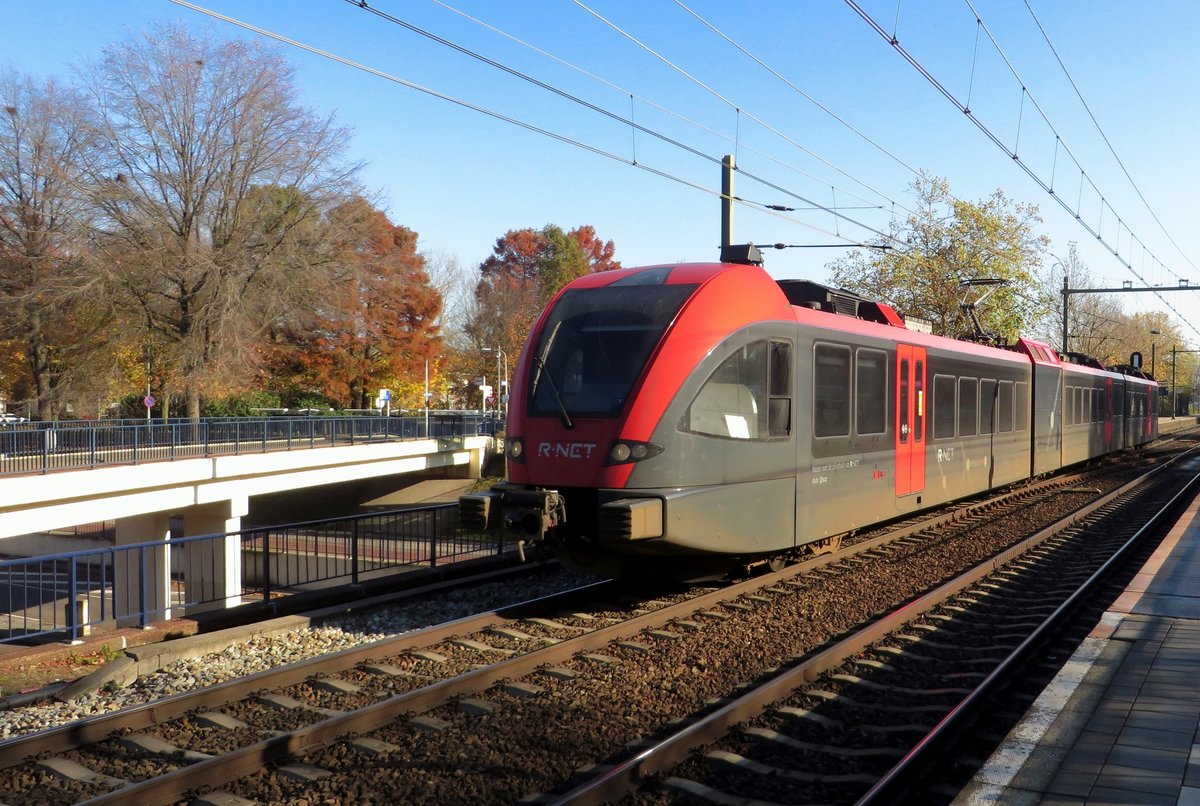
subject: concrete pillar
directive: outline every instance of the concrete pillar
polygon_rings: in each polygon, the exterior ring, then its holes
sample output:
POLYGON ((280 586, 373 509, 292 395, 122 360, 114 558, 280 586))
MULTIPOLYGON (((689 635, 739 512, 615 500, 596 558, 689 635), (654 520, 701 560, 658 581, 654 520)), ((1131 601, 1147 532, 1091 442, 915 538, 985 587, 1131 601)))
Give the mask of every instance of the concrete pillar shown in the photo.
POLYGON ((241 530, 241 518, 248 513, 248 497, 242 496, 236 499, 191 507, 183 511, 184 536, 213 535, 229 535, 218 539, 186 542, 182 544, 184 559, 182 567, 185 585, 185 601, 189 613, 241 605, 242 580, 241 530))
POLYGON ((462 448, 461 450, 466 453, 467 461, 462 463, 440 465, 433 468, 425 474, 431 477, 469 479, 478 479, 482 477, 482 471, 489 459, 489 449, 483 446, 474 448, 462 448))
POLYGON ((486 465, 488 457, 484 448, 469 450, 470 459, 467 468, 467 478, 474 479, 478 479, 482 477, 482 469, 486 465))
POLYGON ((159 512, 131 516, 117 519, 115 525, 115 545, 119 547, 139 543, 158 542, 162 545, 139 550, 120 551, 115 554, 114 573, 113 612, 119 626, 137 626, 171 618, 171 554, 169 513, 159 512))

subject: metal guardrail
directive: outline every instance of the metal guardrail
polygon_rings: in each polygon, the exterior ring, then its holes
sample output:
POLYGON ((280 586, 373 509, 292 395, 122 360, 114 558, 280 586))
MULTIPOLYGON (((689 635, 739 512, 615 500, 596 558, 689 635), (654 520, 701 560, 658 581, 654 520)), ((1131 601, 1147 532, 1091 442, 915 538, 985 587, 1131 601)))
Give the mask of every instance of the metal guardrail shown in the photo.
POLYGON ((457 504, 445 504, 278 526, 254 528, 232 533, 176 538, 0 562, 0 644, 45 639, 77 640, 94 628, 147 625, 166 616, 251 603, 322 585, 355 584, 365 577, 399 567, 428 567, 502 553, 506 547, 497 538, 459 528, 457 504), (239 541, 241 588, 230 597, 223 581, 229 540, 239 541), (169 562, 171 571, 166 591, 152 569, 169 562))
POLYGON ((0 424, 0 476, 158 461, 359 444, 374 442, 498 433, 502 428, 502 421, 471 413, 441 413, 424 416, 334 416, 143 420, 57 421, 0 424))

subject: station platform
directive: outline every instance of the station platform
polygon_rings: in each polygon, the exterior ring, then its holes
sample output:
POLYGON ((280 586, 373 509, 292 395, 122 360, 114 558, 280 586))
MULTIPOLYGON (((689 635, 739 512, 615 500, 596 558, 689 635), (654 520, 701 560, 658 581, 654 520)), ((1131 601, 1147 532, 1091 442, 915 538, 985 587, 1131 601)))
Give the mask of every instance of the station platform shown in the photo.
POLYGON ((1102 804, 1119 804, 1200 806, 1200 500, 1196 499, 1086 640, 954 802, 955 806, 1102 804))

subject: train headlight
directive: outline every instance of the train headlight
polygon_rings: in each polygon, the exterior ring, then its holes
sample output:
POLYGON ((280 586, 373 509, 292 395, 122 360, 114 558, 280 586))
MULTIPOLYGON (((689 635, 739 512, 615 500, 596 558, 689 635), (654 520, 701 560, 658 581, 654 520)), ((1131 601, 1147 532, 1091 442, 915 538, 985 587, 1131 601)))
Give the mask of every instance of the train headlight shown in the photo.
POLYGON ((523 443, 523 439, 519 437, 515 437, 507 439, 506 454, 510 460, 521 463, 525 463, 523 443))
POLYGON ((622 440, 614 442, 608 454, 606 464, 613 465, 637 462, 657 455, 663 452, 664 447, 653 443, 622 440))

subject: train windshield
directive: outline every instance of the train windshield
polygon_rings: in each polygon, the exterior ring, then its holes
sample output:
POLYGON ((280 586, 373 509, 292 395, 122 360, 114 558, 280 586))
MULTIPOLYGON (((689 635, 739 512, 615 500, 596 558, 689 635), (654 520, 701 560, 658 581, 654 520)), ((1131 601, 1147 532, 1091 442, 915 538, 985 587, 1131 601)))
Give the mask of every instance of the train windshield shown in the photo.
POLYGON ((529 392, 528 409, 530 416, 561 417, 568 425, 572 416, 611 418, 619 415, 634 384, 655 346, 686 300, 695 289, 696 285, 614 285, 601 288, 570 290, 564 293, 550 312, 534 352, 533 380, 529 392))

